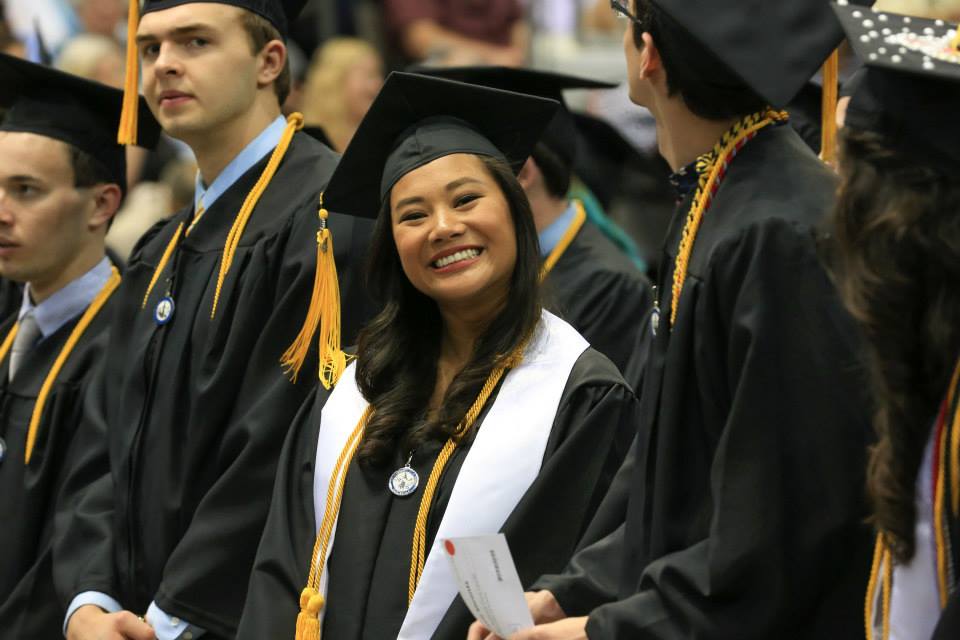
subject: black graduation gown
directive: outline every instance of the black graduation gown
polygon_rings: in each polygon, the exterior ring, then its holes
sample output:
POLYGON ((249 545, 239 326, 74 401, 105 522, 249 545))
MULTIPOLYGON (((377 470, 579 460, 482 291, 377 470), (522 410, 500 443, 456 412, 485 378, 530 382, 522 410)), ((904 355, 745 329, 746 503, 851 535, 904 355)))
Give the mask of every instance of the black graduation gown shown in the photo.
POLYGON ((666 239, 661 282, 663 318, 652 348, 641 401, 641 419, 632 480, 606 499, 626 504, 625 522, 603 522, 611 534, 577 554, 562 575, 547 576, 536 585, 551 590, 568 615, 590 615, 586 629, 591 640, 709 638, 857 638, 863 636, 863 597, 871 560, 872 536, 865 522, 865 457, 870 435, 870 411, 859 365, 859 336, 818 260, 816 229, 830 206, 836 180, 788 126, 762 132, 738 154, 705 217, 695 245, 675 327, 668 330, 673 263, 692 193, 679 208, 666 239))
POLYGON ((600 230, 586 221, 545 279, 544 286, 548 306, 581 333, 591 346, 610 358, 617 366, 634 389, 639 389, 645 350, 634 348, 640 338, 644 318, 654 305, 651 285, 644 276, 600 230))
MULTIPOLYGON (((109 302, 96 316, 72 351, 56 379, 46 400, 29 465, 25 465, 26 439, 35 404, 44 380, 77 323, 79 316, 66 323, 53 334, 37 343, 22 362, 13 381, 8 381, 10 354, 0 362, 0 435, 6 443, 6 454, 0 464, 0 595, 0 640, 51 639, 61 637, 64 611, 53 589, 52 550, 55 506, 62 489, 71 449, 76 445, 76 427, 82 413, 82 398, 92 370, 101 359, 106 340, 109 302)), ((0 326, 0 339, 6 337, 16 318, 11 317, 0 326)))
MULTIPOLYGON (((285 434, 299 406, 316 385, 317 355, 307 359, 296 385, 284 374, 278 361, 305 319, 315 274, 318 197, 338 159, 335 153, 308 136, 299 132, 248 222, 224 285, 214 319, 210 315, 225 238, 243 201, 264 168, 266 159, 254 166, 209 207, 189 237, 183 237, 143 308, 143 298, 155 269, 179 222, 190 223, 193 211, 186 209, 148 231, 135 250, 117 298, 105 371, 87 395, 83 428, 102 435, 110 452, 90 450, 75 471, 78 481, 92 485, 82 498, 66 507, 71 515, 59 531, 56 552, 58 591, 67 603, 82 591, 93 590, 113 595, 125 608, 142 614, 154 599, 163 611, 208 630, 207 639, 233 637, 243 604, 248 577, 267 511, 277 461, 285 434), (171 321, 160 327, 154 321, 154 308, 169 288, 177 305, 171 321)), ((344 341, 350 341, 369 313, 359 272, 370 229, 369 221, 330 214, 343 303, 344 341)))
MULTIPOLYGON (((503 526, 523 584, 527 585, 551 567, 561 568, 571 555, 602 498, 635 433, 638 402, 608 359, 589 348, 577 361, 565 386, 547 446, 541 472, 503 526)), ((361 470, 355 461, 348 472, 336 538, 330 560, 330 584, 322 637, 342 640, 395 638, 406 613, 410 547, 421 492, 410 498, 395 498, 386 490, 389 474, 407 458, 398 450, 394 467, 361 470)), ((280 464, 270 514, 257 557, 238 639, 293 638, 300 592, 306 583, 316 533, 313 498, 313 473, 321 410, 327 395, 320 389, 315 400, 306 404, 289 435, 280 464)), ((466 452, 466 446, 452 457, 440 482, 428 522, 428 548, 434 539, 466 452)), ((433 637, 463 640, 472 617, 458 595, 433 637)), ((440 444, 414 458, 415 468, 430 469, 440 444)), ((486 410, 478 419, 481 426, 486 410)))

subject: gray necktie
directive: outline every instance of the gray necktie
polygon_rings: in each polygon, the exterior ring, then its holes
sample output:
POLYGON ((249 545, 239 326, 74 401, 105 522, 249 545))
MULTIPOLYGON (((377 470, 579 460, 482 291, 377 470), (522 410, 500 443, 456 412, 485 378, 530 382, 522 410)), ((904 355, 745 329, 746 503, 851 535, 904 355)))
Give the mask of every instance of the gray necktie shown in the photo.
POLYGON ((12 380, 16 372, 22 363, 25 357, 36 343, 41 333, 32 310, 19 321, 19 328, 14 339, 11 350, 9 368, 9 379, 12 380))

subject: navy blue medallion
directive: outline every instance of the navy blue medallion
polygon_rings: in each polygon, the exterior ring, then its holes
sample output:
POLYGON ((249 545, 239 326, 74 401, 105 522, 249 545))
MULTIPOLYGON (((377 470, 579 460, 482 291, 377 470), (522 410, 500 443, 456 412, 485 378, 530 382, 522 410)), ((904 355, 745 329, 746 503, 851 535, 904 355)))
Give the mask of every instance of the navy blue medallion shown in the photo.
POLYGON ((157 325, 162 326, 166 324, 171 320, 175 310, 175 304, 173 298, 168 295, 162 298, 155 307, 154 318, 157 325))

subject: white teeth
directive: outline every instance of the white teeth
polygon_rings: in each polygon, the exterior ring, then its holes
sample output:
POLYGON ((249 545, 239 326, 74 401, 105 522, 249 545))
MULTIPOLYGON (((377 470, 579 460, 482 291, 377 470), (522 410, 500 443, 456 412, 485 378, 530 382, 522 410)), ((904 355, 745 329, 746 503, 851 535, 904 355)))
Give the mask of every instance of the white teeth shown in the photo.
POLYGON ((441 268, 457 262, 474 258, 480 254, 480 250, 476 249, 466 249, 442 258, 434 262, 434 268, 441 268))

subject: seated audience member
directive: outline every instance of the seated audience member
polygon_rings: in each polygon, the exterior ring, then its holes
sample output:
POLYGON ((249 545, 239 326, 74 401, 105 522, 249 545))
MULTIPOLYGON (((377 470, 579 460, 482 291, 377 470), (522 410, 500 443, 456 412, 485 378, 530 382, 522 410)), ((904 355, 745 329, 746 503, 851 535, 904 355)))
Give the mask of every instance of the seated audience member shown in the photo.
MULTIPOLYGON (((9 640, 60 638, 65 607, 54 593, 51 563, 55 503, 71 493, 64 474, 74 456, 85 456, 89 450, 76 436, 84 394, 93 368, 97 367, 104 349, 109 313, 102 309, 121 280, 105 254, 104 235, 125 191, 124 149, 115 143, 121 91, 2 54, 0 58, 0 104, 9 109, 0 126, 0 277, 24 285, 18 312, 0 324, 0 522, 0 639, 9 640)), ((160 130, 141 102, 141 143, 154 143, 160 130)))
POLYGON ((86 33, 78 35, 67 42, 56 59, 56 66, 63 71, 118 88, 123 87, 124 73, 124 53, 120 44, 114 39, 103 35, 86 33))
POLYGON ((541 309, 539 295, 541 264, 533 215, 514 173, 520 169, 555 110, 556 103, 539 98, 412 74, 392 74, 358 130, 329 184, 324 201, 346 214, 376 218, 369 277, 386 307, 361 333, 357 354, 332 393, 321 388, 296 419, 285 445, 269 517, 252 576, 238 638, 317 638, 406 638, 463 639, 471 620, 440 544, 447 537, 503 532, 515 556, 521 582, 528 584, 547 567, 562 567, 577 545, 634 435, 638 402, 613 365, 566 323, 541 309))
POLYGON ((956 119, 960 95, 960 44, 955 25, 848 6, 836 7, 850 40, 866 66, 855 83, 840 140, 840 192, 833 220, 837 279, 846 304, 865 329, 876 409, 873 420, 879 440, 870 455, 868 483, 878 535, 872 575, 867 588, 866 630, 871 640, 954 639, 960 637, 960 500, 958 493, 960 437, 960 182, 960 125, 956 119), (878 39, 869 37, 873 25, 887 25, 892 34, 878 39))
MULTIPOLYGON (((663 244, 658 286, 660 315, 644 374, 636 451, 629 481, 617 481, 600 511, 612 500, 623 519, 609 522, 608 535, 576 553, 564 572, 540 579, 528 600, 536 625, 510 640, 589 638, 602 639, 754 638, 807 639, 861 637, 862 582, 869 571, 871 543, 864 492, 866 451, 871 437, 868 405, 860 361, 862 339, 820 261, 821 226, 833 205, 837 179, 775 109, 789 103, 842 39, 842 29, 826 2, 814 0, 769 3, 759 12, 739 0, 636 0, 614 3, 626 26, 623 41, 631 100, 650 109, 657 124, 659 149, 672 169, 680 201, 663 244)), ((486 637, 480 623, 471 632, 471 640, 486 637)))
POLYGON ((485 64, 509 66, 521 66, 526 58, 530 35, 520 0, 384 0, 383 6, 388 29, 396 40, 403 54, 411 60, 444 66, 485 64))
POLYGON ((354 38, 336 38, 326 43, 318 51, 308 70, 303 92, 303 111, 305 127, 308 131, 319 129, 334 150, 343 152, 383 84, 383 66, 379 55, 374 47, 363 40, 354 38))

